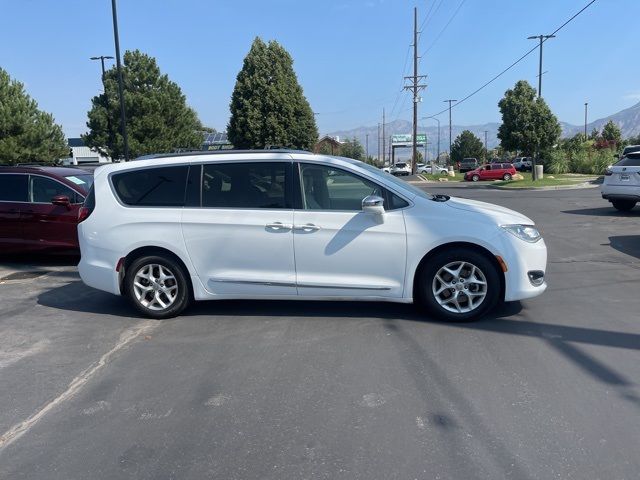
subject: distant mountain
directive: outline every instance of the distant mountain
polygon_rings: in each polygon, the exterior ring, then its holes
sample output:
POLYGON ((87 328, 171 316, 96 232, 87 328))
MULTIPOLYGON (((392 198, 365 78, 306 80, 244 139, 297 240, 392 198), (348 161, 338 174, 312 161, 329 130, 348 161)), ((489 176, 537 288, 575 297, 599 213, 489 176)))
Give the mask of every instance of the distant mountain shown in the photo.
MULTIPOLYGON (((587 124, 587 130, 590 134, 594 127, 601 131, 604 126, 609 120, 613 120, 621 129, 623 138, 640 135, 640 102, 635 105, 612 115, 599 119, 587 124)), ((368 134, 369 154, 376 157, 378 153, 377 137, 378 133, 377 126, 370 127, 362 126, 349 130, 343 130, 331 132, 326 135, 344 140, 356 138, 366 147, 366 135, 368 134)), ((463 126, 457 125, 452 125, 452 142, 464 130, 470 130, 484 142, 485 131, 487 131, 487 145, 489 149, 496 147, 499 143, 497 134, 500 123, 494 122, 480 125, 463 126)), ((418 127, 418 133, 427 133, 427 149, 429 158, 435 157, 437 151, 438 129, 433 120, 427 120, 423 127, 418 127)), ((412 123, 405 120, 397 120, 386 124, 385 131, 387 155, 389 151, 389 138, 395 134, 407 134, 412 132, 412 123)), ((440 151, 449 151, 449 128, 446 122, 440 121, 440 151)), ((584 126, 577 126, 564 122, 560 122, 562 129, 562 137, 569 137, 584 131, 584 126)), ((411 154, 410 149, 400 149, 396 151, 398 158, 408 158, 411 154)))
MULTIPOLYGON (((619 126, 622 132, 622 137, 626 138, 640 134, 640 102, 631 107, 609 116, 599 119, 587 124, 587 132, 590 133, 595 128, 601 131, 606 123, 611 120, 619 126)), ((563 136, 571 136, 584 131, 584 126, 576 126, 568 124, 563 124, 563 136)))

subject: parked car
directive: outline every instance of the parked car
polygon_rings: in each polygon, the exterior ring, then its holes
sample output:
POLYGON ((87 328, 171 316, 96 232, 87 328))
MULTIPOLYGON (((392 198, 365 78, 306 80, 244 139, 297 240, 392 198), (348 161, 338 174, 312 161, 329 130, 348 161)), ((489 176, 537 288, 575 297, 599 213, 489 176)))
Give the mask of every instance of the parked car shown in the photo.
POLYGON ((509 181, 517 172, 513 165, 509 163, 497 163, 493 164, 486 164, 474 170, 465 173, 464 178, 465 181, 472 181, 476 182, 482 180, 502 180, 509 181))
POLYGON ((616 163, 605 171, 604 181, 601 187, 601 192, 602 198, 607 200, 612 203, 613 207, 621 211, 628 211, 634 208, 637 202, 640 201, 640 151, 632 153, 629 153, 616 163))
POLYGON ((466 172, 477 169, 479 165, 479 161, 475 158, 465 158, 460 162, 459 163, 458 168, 460 173, 466 172))
POLYGON ((506 208, 475 201, 430 194, 366 164, 353 160, 285 150, 276 151, 188 153, 105 166, 95 172, 95 182, 82 210, 78 229, 81 249, 80 274, 86 285, 118 295, 125 295, 142 314, 158 319, 177 315, 194 299, 293 299, 385 301, 407 303, 415 301, 445 320, 459 321, 475 319, 490 311, 499 300, 511 301, 537 296, 545 290, 546 246, 530 218, 506 208))
POLYGON ((94 178, 90 173, 76 168, 28 166, 15 167, 1 166, 0 171, 0 248, 2 252, 35 251, 79 252, 77 233, 78 214, 94 178))
POLYGON ((386 173, 390 173, 391 167, 392 166, 385 166, 379 169, 386 173))
POLYGON ((517 171, 531 171, 532 169, 532 158, 530 157, 518 157, 513 161, 513 165, 517 171))
POLYGON ((397 162, 391 167, 390 172, 392 175, 397 176, 407 176, 411 174, 411 165, 405 162, 397 162))
MULTIPOLYGON (((430 164, 418 163, 416 167, 417 171, 417 173, 432 174, 432 165, 430 164)), ((436 166, 436 173, 442 175, 447 175, 448 171, 446 167, 438 166, 436 166)))

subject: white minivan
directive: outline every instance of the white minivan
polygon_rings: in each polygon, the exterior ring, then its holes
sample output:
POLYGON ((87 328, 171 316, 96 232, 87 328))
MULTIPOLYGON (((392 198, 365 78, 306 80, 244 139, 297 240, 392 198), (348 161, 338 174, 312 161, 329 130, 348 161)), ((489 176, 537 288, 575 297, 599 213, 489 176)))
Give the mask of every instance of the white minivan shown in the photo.
POLYGON ((193 300, 226 299, 290 299, 418 302, 439 318, 452 321, 466 321, 481 317, 499 301, 513 301, 537 296, 545 290, 546 246, 532 220, 516 212, 482 202, 432 195, 360 161, 305 152, 268 150, 207 152, 169 155, 104 166, 96 171, 94 185, 80 213, 78 229, 81 253, 79 272, 86 285, 118 295, 125 295, 142 314, 158 319, 177 315, 193 300))

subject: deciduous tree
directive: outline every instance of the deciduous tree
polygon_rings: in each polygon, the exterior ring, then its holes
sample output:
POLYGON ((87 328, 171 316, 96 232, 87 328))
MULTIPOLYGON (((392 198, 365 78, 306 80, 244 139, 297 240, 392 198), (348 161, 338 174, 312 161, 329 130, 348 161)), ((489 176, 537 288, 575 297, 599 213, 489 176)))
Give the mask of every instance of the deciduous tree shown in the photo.
POLYGON ((537 151, 545 151, 553 147, 560 137, 561 129, 559 122, 542 97, 537 99, 535 90, 527 81, 521 80, 516 83, 515 88, 507 90, 504 97, 498 104, 501 112, 503 121, 498 131, 498 137, 501 141, 502 147, 508 150, 517 150, 530 157, 537 151))

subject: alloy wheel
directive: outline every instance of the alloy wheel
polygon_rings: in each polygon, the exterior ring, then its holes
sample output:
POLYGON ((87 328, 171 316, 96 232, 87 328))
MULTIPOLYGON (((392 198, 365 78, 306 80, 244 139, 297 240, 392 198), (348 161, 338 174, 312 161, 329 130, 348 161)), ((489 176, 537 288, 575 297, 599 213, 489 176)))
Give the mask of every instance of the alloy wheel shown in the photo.
POLYGON ((179 293, 178 284, 175 276, 171 270, 164 265, 156 264, 148 264, 142 266, 137 272, 133 280, 133 288, 135 297, 140 304, 150 310, 157 311, 165 310, 172 306, 175 302, 179 293))
POLYGON ((476 310, 483 302, 487 295, 487 280, 485 275, 480 268, 467 261, 455 261, 447 264, 440 268, 433 279, 432 286, 432 292, 435 299, 441 307, 450 312, 455 313, 467 313, 476 310))

